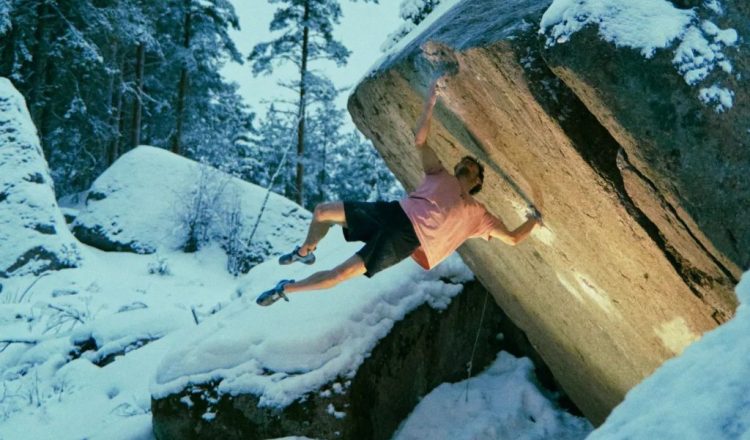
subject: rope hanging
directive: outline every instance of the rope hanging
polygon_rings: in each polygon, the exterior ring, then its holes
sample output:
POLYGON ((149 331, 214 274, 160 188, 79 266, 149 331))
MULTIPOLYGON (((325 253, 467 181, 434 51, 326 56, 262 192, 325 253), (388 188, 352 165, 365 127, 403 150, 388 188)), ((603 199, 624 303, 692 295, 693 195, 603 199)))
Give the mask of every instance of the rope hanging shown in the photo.
POLYGON ((258 216, 245 246, 246 250, 249 247, 256 232, 270 196, 272 186, 274 185, 275 181, 283 167, 286 161, 288 154, 299 129, 299 123, 304 115, 300 115, 297 120, 292 133, 292 142, 289 143, 284 152, 281 160, 266 189, 266 193, 258 216))
POLYGON ((471 376, 473 366, 473 362, 483 322, 487 305, 487 301, 489 296, 489 291, 486 290, 486 295, 484 301, 482 312, 478 329, 477 330, 470 360, 467 365, 466 397, 465 400, 468 404, 469 384, 469 380, 471 376))

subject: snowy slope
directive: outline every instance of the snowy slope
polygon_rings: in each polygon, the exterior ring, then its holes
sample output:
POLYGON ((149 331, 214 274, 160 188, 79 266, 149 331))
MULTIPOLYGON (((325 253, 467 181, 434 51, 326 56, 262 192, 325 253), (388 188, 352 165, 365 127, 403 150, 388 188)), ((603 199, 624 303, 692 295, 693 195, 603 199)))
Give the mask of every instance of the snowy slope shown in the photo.
POLYGON ((0 78, 0 276, 28 273, 40 273, 50 268, 73 267, 79 264, 78 245, 68 230, 55 198, 53 183, 33 124, 24 99, 7 78, 0 78))
POLYGON ((437 308, 444 308, 461 289, 460 285, 443 282, 442 278, 462 283, 474 277, 456 254, 447 262, 427 273, 410 258, 372 278, 360 277, 338 285, 328 290, 291 295, 288 303, 282 301, 269 308, 254 307, 253 300, 261 291, 271 287, 281 278, 299 279, 317 270, 333 267, 353 254, 362 244, 345 242, 340 227, 334 227, 319 248, 318 259, 314 267, 281 267, 273 260, 256 267, 243 281, 246 299, 195 329, 185 342, 177 346, 162 360, 151 391, 156 399, 180 391, 191 383, 201 384, 211 380, 220 381, 218 392, 231 394, 252 393, 258 395, 263 406, 285 407, 310 392, 341 376, 352 377, 361 363, 378 341, 389 332, 395 321, 401 320, 407 313, 426 302, 437 308))
MULTIPOLYGON (((239 391, 256 387, 267 396, 267 403, 286 401, 337 371, 353 370, 377 337, 381 337, 406 310, 425 300, 440 308, 457 289, 438 280, 439 276, 471 277, 457 254, 428 274, 409 259, 371 279, 353 280, 336 289, 293 295, 290 302, 263 308, 254 305, 255 295, 274 284, 278 277, 301 277, 315 269, 307 266, 279 267, 273 259, 240 278, 229 277, 225 269, 226 256, 214 245, 195 253, 164 252, 170 276, 148 273, 157 256, 128 253, 102 252, 84 245, 85 264, 80 268, 57 272, 36 282, 23 302, 0 304, 0 335, 36 343, 0 344, 0 434, 0 439, 152 439, 150 407, 151 388, 158 393, 184 383, 186 378, 225 377, 224 390, 239 391), (252 375, 259 363, 288 373, 275 373, 276 385, 252 375), (125 353, 101 368, 95 363, 126 346, 125 353), (97 343, 79 356, 70 355, 90 336, 97 343), (76 313, 81 321, 61 318, 76 313), (155 379, 174 378, 162 385, 155 379), (194 324, 193 309, 201 324, 194 324), (142 346, 133 342, 154 340, 142 346), (246 293, 237 298, 238 288, 246 293)), ((319 246, 317 268, 330 268, 360 245, 342 242, 340 229, 334 228, 319 246)), ((510 394, 500 399, 521 402, 532 385, 518 382, 531 381, 526 364, 522 374, 501 377, 492 388, 505 387, 510 394)), ((35 279, 30 276, 9 279, 8 291, 25 290, 35 279)), ((526 411, 502 415, 504 422, 528 427, 526 411)), ((287 231, 292 239, 302 239, 304 230, 287 231)))

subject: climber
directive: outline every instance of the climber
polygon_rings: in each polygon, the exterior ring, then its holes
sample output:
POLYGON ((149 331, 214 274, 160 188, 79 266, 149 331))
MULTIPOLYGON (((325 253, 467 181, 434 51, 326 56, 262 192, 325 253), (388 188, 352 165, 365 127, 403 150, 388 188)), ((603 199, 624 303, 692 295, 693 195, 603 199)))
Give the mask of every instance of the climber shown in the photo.
POLYGON ((342 226, 345 240, 367 242, 364 246, 351 257, 335 268, 317 272, 299 281, 284 279, 256 299, 258 304, 268 306, 282 298, 288 302, 287 294, 310 290, 330 288, 343 281, 363 274, 370 277, 410 256, 421 266, 428 270, 446 258, 468 238, 481 237, 488 241, 492 236, 509 245, 516 245, 527 237, 537 225, 542 225, 541 214, 531 206, 525 222, 513 231, 509 231, 503 222, 488 212, 484 206, 472 197, 482 189, 485 168, 474 157, 465 156, 455 165, 453 176, 446 170, 427 142, 433 109, 437 101, 439 79, 431 84, 415 136, 415 145, 420 154, 425 177, 418 188, 400 201, 380 202, 330 202, 317 205, 304 243, 278 259, 282 265, 298 262, 314 264, 316 246, 334 224, 342 226))

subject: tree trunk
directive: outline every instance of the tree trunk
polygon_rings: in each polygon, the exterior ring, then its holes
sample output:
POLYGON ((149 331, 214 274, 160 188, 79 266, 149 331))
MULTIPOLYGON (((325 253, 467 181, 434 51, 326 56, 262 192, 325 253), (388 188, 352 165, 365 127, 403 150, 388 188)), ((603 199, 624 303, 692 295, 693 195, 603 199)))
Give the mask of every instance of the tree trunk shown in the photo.
POLYGON ((46 92, 48 72, 49 46, 50 38, 47 20, 48 20, 48 8, 45 2, 39 2, 37 6, 37 26, 35 32, 35 37, 36 43, 32 57, 32 63, 33 67, 30 84, 29 97, 29 108, 32 119, 40 132, 41 143, 46 157, 50 157, 42 131, 43 119, 47 105, 46 92))
POLYGON ((0 45, 2 49, 0 57, 0 76, 11 78, 13 72, 13 68, 16 59, 15 55, 16 51, 15 49, 16 33, 16 29, 12 25, 5 35, 0 41, 0 45))
POLYGON ((107 165, 110 166, 119 156, 119 149, 121 133, 121 125, 122 100, 123 66, 121 61, 122 57, 118 54, 118 42, 113 43, 113 61, 119 71, 112 75, 110 89, 110 107, 109 111, 110 115, 108 123, 113 134, 109 144, 109 148, 107 154, 107 165))
POLYGON ((135 82, 136 91, 134 101, 132 134, 131 143, 133 149, 140 144, 142 109, 142 95, 144 68, 145 56, 145 47, 144 43, 139 43, 136 51, 135 82))
MULTIPOLYGON (((186 61, 183 58, 183 62, 178 89, 178 93, 176 109, 176 131, 173 140, 171 151, 176 154, 181 154, 181 141, 183 126, 183 117, 185 102, 185 98, 187 90, 188 74, 186 61)), ((186 57, 190 46, 191 36, 191 22, 192 18, 191 7, 191 0, 185 0, 185 8, 184 31, 183 46, 185 50, 186 57)))
POLYGON ((304 154, 305 115, 306 101, 305 102, 306 85, 306 79, 308 55, 309 31, 309 27, 307 24, 309 17, 310 0, 305 0, 304 5, 304 13, 303 18, 305 25, 303 31, 301 66, 300 70, 301 74, 298 121, 297 158, 297 174, 296 178, 297 192, 297 196, 296 201, 300 206, 304 206, 303 182, 304 170, 303 158, 304 154))
MULTIPOLYGON (((119 93, 118 112, 119 121, 117 131, 117 136, 115 137, 113 150, 119 158, 121 148, 125 137, 126 112, 125 109, 125 96, 123 92, 124 90, 121 88, 119 93)), ((125 54, 122 54, 120 60, 120 80, 121 86, 124 82, 125 70, 125 54)))

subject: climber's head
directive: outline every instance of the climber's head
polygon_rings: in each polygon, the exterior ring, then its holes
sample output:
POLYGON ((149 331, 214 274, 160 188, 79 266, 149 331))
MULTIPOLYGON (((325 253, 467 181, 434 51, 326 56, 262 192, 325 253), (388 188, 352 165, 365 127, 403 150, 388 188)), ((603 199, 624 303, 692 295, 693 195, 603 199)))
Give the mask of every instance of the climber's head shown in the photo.
POLYGON ((479 192, 482 188, 484 176, 484 168, 477 159, 471 156, 465 156, 454 166, 454 173, 455 177, 468 183, 469 185, 469 194, 473 195, 479 192))

